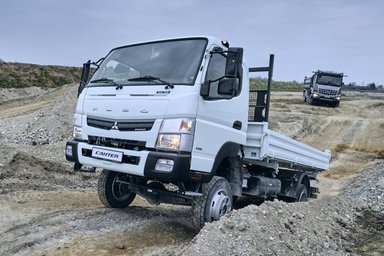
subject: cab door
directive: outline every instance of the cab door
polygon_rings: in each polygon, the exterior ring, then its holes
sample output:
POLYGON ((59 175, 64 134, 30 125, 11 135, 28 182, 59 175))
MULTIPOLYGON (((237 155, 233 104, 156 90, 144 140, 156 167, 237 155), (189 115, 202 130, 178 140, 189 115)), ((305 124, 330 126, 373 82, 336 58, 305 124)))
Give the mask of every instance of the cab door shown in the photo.
POLYGON ((235 156, 239 153, 240 145, 244 145, 246 141, 246 133, 248 118, 248 92, 243 90, 243 84, 249 82, 243 80, 242 52, 242 48, 230 48, 227 50, 217 46, 212 46, 209 56, 206 61, 205 66, 205 74, 202 78, 201 85, 201 91, 198 104, 196 123, 191 165, 192 170, 207 172, 215 171, 223 159, 229 156, 235 156))

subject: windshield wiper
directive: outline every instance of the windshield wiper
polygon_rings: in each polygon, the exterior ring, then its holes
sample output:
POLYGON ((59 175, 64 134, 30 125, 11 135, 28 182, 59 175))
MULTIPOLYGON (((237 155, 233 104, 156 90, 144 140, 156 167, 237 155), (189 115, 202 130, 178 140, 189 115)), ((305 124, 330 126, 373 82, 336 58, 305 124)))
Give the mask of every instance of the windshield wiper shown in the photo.
POLYGON ((124 88, 123 87, 123 85, 116 83, 113 79, 107 78, 99 78, 101 79, 97 79, 90 82, 91 83, 106 83, 110 84, 114 86, 116 86, 116 90, 124 88))
POLYGON ((166 84, 166 89, 170 88, 173 89, 174 87, 175 86, 171 83, 161 79, 162 78, 152 76, 150 75, 147 75, 138 77, 134 78, 131 78, 127 80, 130 81, 146 81, 150 82, 155 81, 162 82, 160 83, 166 84))

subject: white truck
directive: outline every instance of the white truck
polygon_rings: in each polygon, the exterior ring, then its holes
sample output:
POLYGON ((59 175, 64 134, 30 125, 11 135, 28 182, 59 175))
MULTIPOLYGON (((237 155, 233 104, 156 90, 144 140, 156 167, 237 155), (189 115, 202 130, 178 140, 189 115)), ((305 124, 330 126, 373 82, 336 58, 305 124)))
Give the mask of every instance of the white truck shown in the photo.
POLYGON ((277 198, 288 201, 305 201, 310 197, 315 197, 319 190, 311 185, 311 181, 316 179, 317 172, 328 169, 331 154, 329 150, 321 151, 268 129, 269 104, 274 55, 270 56, 269 67, 249 68, 244 58, 242 48, 229 47, 228 43, 211 37, 188 37, 139 43, 116 48, 94 65, 98 66, 90 80, 88 78, 91 62, 84 64, 83 73, 74 120, 73 138, 66 143, 66 159, 75 163, 75 168, 78 172, 85 165, 102 169, 98 182, 98 194, 101 201, 106 207, 127 208, 138 194, 153 204, 165 203, 192 206, 192 225, 197 233, 206 222, 217 220, 231 210, 236 200, 245 197, 258 201, 277 198), (268 86, 267 90, 249 91, 249 72, 268 72, 268 86))
POLYGON ((303 97, 304 101, 310 104, 323 103, 327 103, 334 107, 339 106, 341 99, 341 88, 343 84, 343 80, 344 74, 331 71, 325 71, 317 70, 319 71, 314 71, 312 77, 305 77, 304 82, 303 97))

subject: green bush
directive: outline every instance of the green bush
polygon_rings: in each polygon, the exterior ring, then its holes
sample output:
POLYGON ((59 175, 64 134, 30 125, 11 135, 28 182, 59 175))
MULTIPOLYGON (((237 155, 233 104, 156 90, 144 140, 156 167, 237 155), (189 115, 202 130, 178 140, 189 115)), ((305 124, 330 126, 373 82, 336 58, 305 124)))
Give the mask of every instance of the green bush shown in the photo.
POLYGON ((10 63, 0 62, 0 88, 19 88, 36 86, 38 87, 49 88, 61 86, 65 84, 78 83, 80 79, 81 73, 81 68, 75 67, 53 66, 46 66, 30 64, 14 63, 10 63))

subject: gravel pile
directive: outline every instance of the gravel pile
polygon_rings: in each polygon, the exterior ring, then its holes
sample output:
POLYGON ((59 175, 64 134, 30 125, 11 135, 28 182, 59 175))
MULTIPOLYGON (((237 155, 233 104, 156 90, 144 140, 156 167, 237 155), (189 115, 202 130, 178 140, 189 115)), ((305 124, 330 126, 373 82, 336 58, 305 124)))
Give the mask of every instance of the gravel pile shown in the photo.
POLYGON ((350 255, 354 245, 350 238, 350 230, 354 225, 355 218, 363 210, 369 207, 380 213, 384 214, 384 180, 383 176, 384 170, 384 162, 375 169, 357 178, 339 197, 327 197, 303 203, 288 204, 280 201, 266 202, 259 206, 252 205, 242 209, 233 211, 216 222, 207 224, 194 239, 189 247, 179 253, 183 255, 315 255, 350 255))
MULTIPOLYGON (((63 140, 69 137, 72 129, 72 116, 73 116, 76 99, 76 87, 72 85, 73 86, 67 86, 54 90, 47 90, 45 94, 39 96, 36 100, 42 102, 43 107, 36 112, 34 112, 16 117, 3 120, 0 123, 0 140, 5 144, 9 144, 40 145, 53 144, 63 140)), ((30 97, 35 97, 35 90, 32 89, 30 97)), ((26 108, 25 112, 29 112, 26 108)))

